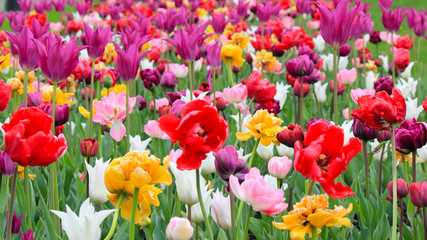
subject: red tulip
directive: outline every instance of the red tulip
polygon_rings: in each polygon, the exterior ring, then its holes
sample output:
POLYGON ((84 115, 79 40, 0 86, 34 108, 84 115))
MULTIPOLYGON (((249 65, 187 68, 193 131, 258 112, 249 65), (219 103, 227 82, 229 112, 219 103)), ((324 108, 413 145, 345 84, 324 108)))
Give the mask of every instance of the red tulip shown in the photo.
POLYGON ((376 96, 364 96, 360 97, 357 101, 361 109, 356 109, 352 111, 351 115, 359 119, 365 123, 369 127, 373 128, 377 130, 388 130, 392 124, 397 124, 403 121, 406 115, 406 105, 405 100, 401 93, 397 88, 393 88, 392 93, 393 93, 393 97, 383 91, 376 94, 376 96))
POLYGON ((174 144, 179 140, 179 144, 183 149, 183 153, 177 160, 177 168, 181 170, 191 170, 200 168, 202 160, 206 158, 206 154, 212 151, 216 152, 221 149, 228 135, 228 124, 217 111, 214 107, 210 105, 207 101, 197 99, 186 104, 180 114, 181 118, 178 117, 172 114, 163 115, 159 120, 159 126, 171 139, 174 144))
POLYGON ((24 167, 29 166, 46 166, 56 161, 56 160, 67 148, 65 137, 56 137, 51 133, 52 118, 43 111, 33 107, 29 108, 22 108, 12 115, 11 121, 3 125, 3 128, 5 132, 4 140, 5 146, 5 150, 9 155, 13 161, 24 167))
POLYGON ((303 176, 319 182, 327 194, 334 198, 344 198, 355 194, 348 186, 344 187, 341 183, 335 183, 335 180, 346 168, 351 159, 361 151, 362 147, 360 140, 356 138, 351 138, 344 146, 344 131, 339 127, 333 125, 329 125, 323 122, 317 122, 308 128, 304 142, 298 141, 295 144, 295 151, 294 166, 296 171, 300 172, 303 176))
POLYGON ((4 111, 8 106, 9 101, 11 98, 11 91, 12 89, 10 85, 5 85, 3 80, 1 80, 0 83, 0 111, 4 111))
POLYGON ((253 71, 248 79, 242 80, 242 83, 246 85, 248 89, 248 97, 253 98, 255 103, 258 103, 268 109, 271 109, 275 107, 275 105, 272 101, 277 91, 275 85, 270 83, 267 78, 262 79, 262 73, 258 71, 253 71))
POLYGON ((423 107, 426 112, 427 112, 427 98, 426 96, 426 101, 423 101, 422 104, 423 107))

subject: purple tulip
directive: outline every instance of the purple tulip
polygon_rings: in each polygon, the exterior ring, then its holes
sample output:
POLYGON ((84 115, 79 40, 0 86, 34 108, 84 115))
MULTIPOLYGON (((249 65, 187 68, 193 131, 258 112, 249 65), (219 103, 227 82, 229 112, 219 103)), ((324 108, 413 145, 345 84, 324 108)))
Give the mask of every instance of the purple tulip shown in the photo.
POLYGON ((44 13, 45 9, 45 5, 44 1, 40 1, 35 3, 34 4, 34 10, 39 14, 40 14, 44 13))
POLYGON ((149 51, 145 51, 141 53, 139 53, 140 51, 136 44, 132 44, 128 46, 125 52, 114 42, 115 49, 118 55, 117 60, 117 67, 120 75, 123 80, 127 82, 135 80, 136 77, 138 72, 139 64, 141 60, 149 51))
POLYGON ((380 132, 373 129, 367 126, 360 120, 356 118, 354 118, 353 121, 353 132, 354 136, 365 142, 372 140, 378 137, 380 133, 380 132))
POLYGON ((1 12, 0 13, 0 26, 1 28, 3 24, 5 19, 5 14, 1 12))
POLYGON ((393 4, 393 0, 378 0, 378 3, 380 7, 384 7, 386 9, 391 9, 391 8, 393 4))
POLYGON ((178 117, 182 117, 180 115, 182 110, 183 110, 186 104, 183 100, 177 99, 179 100, 174 101, 170 110, 170 113, 173 114, 178 117))
POLYGON ((123 0, 123 5, 126 10, 131 10, 133 2, 132 0, 123 0))
POLYGON ((242 19, 246 19, 249 15, 248 12, 249 2, 245 3, 243 0, 239 0, 237 7, 237 12, 238 16, 242 19))
POLYGON ((116 21, 120 19, 120 13, 122 12, 123 8, 123 6, 121 5, 116 4, 111 6, 110 7, 110 15, 113 20, 116 21))
POLYGON ((27 26, 24 27, 20 34, 21 35, 7 32, 10 41, 11 47, 14 51, 19 57, 19 63, 24 70, 25 71, 29 72, 36 69, 38 66, 38 52, 37 45, 31 40, 35 37, 27 26))
POLYGON ((30 107, 34 107, 40 105, 42 102, 42 98, 41 93, 28 93, 27 97, 28 99, 27 106, 30 107))
POLYGON ((233 146, 229 145, 215 153, 214 152, 215 160, 215 167, 219 175, 224 181, 228 182, 231 175, 238 177, 239 181, 243 181, 245 176, 249 171, 249 169, 245 161, 239 158, 237 150, 233 146))
POLYGON ((370 42, 374 44, 380 43, 381 42, 380 33, 379 31, 374 31, 370 33, 370 42))
POLYGON ((318 62, 318 58, 319 58, 317 53, 309 47, 305 45, 298 48, 298 56, 305 55, 309 56, 310 60, 315 64, 318 62))
POLYGON ((374 22, 371 21, 371 15, 369 14, 365 14, 362 12, 358 14, 358 17, 356 17, 351 27, 350 33, 349 34, 350 38, 355 39, 361 38, 363 34, 369 33, 372 32, 374 26, 374 22))
POLYGON ((226 14, 221 14, 218 16, 214 15, 211 22, 211 25, 214 31, 217 35, 221 35, 223 33, 226 26, 226 25, 230 22, 226 20, 226 14))
POLYGON ((306 129, 308 130, 310 126, 318 122, 322 122, 328 125, 329 126, 335 125, 333 124, 329 121, 324 119, 318 119, 312 118, 306 125, 306 129))
POLYGON ((418 13, 412 6, 411 8, 408 12, 407 17, 407 21, 408 27, 414 31, 415 35, 419 37, 423 37, 425 34, 427 30, 426 11, 422 10, 418 13))
POLYGON ((427 141, 427 129, 425 123, 420 122, 416 122, 415 118, 411 120, 406 120, 402 122, 399 128, 395 129, 396 135, 395 139, 396 143, 396 150, 404 154, 408 154, 415 151, 419 148, 423 147, 427 141))
POLYGON ((380 78, 375 82, 374 81, 374 86, 376 93, 383 91, 387 92, 390 96, 392 93, 393 85, 394 85, 392 80, 389 75, 384 77, 380 78))
POLYGON ((218 43, 216 42, 208 46, 207 47, 207 53, 206 58, 209 65, 213 68, 217 68, 221 66, 221 60, 220 55, 222 47, 222 44, 218 45, 218 43))
POLYGON ((266 23, 271 17, 272 16, 277 16, 280 10, 280 5, 278 4, 273 5, 269 3, 268 3, 264 5, 260 4, 257 5, 257 11, 256 16, 257 14, 260 23, 266 23))
POLYGON ((5 176, 8 177, 12 176, 14 172, 15 164, 6 152, 0 150, 0 174, 5 176))
POLYGON ((177 79, 175 74, 172 72, 165 71, 162 76, 160 80, 160 86, 161 86, 168 89, 172 89, 172 90, 176 87, 177 83, 177 79))
POLYGON ((296 9, 298 14, 310 14, 311 12, 311 7, 313 3, 311 0, 296 0, 296 9))
POLYGON ((418 182, 410 184, 409 188, 410 198, 414 206, 419 207, 426 207, 427 205, 427 182, 423 182, 421 183, 418 182))
POLYGON ((391 135, 390 131, 384 131, 386 130, 382 131, 381 132, 377 138, 378 141, 381 142, 389 141, 391 139, 391 135))
POLYGON ((65 0, 60 0, 54 1, 52 0, 52 3, 55 8, 56 11, 60 13, 64 12, 65 8, 66 2, 65 0))
POLYGON ((90 58, 94 61, 100 58, 103 54, 105 50, 105 46, 111 41, 113 35, 114 35, 111 31, 110 26, 103 28, 99 25, 94 31, 85 21, 84 25, 85 35, 85 43, 88 47, 87 51, 90 58))
POLYGON ((47 22, 42 26, 37 19, 33 18, 31 24, 31 30, 33 34, 35 39, 39 39, 49 32, 49 22, 47 22))
POLYGON ((407 14, 406 9, 402 7, 397 7, 394 11, 388 10, 382 6, 381 7, 382 13, 383 13, 382 17, 382 21, 383 25, 387 31, 392 32, 397 32, 400 28, 403 20, 407 14))
POLYGON ((150 39, 150 35, 142 35, 136 28, 132 28, 136 25, 131 25, 131 27, 127 28, 123 31, 121 33, 121 38, 123 47, 126 52, 128 48, 128 46, 132 45, 136 45, 137 49, 141 51, 143 45, 149 41, 150 39))
POLYGON ((314 67, 314 63, 310 59, 308 55, 302 55, 300 56, 292 59, 288 62, 286 64, 286 68, 289 74, 294 77, 300 77, 306 75, 310 75, 313 71, 314 67))
POLYGON ((318 71, 315 67, 310 75, 304 75, 303 78, 303 83, 312 84, 313 84, 319 81, 321 77, 321 75, 320 71, 318 71))
POLYGON ((6 16, 9 20, 12 31, 16 33, 22 31, 24 24, 25 26, 25 22, 27 15, 27 13, 23 12, 24 11, 17 13, 12 11, 8 14, 6 14, 6 16))
POLYGON ((171 44, 175 47, 179 55, 184 62, 187 62, 196 60, 199 50, 205 38, 202 36, 205 34, 198 32, 200 31, 194 31, 190 34, 186 31, 182 29, 179 29, 174 35, 173 41, 172 39, 164 39, 164 41, 166 41, 171 44))
POLYGON ((348 44, 343 45, 341 48, 340 46, 339 52, 339 56, 344 57, 348 56, 350 54, 351 50, 351 46, 348 44))
POLYGON ((16 2, 19 4, 20 8, 20 10, 27 13, 30 12, 32 5, 32 1, 30 0, 31 1, 24 0, 20 0, 16 2))
MULTIPOLYGON (((65 104, 61 106, 56 104, 55 111, 55 126, 59 126, 63 125, 68 121, 69 117, 69 108, 68 104, 65 104)), ((42 109, 45 113, 46 111, 46 114, 51 115, 52 113, 52 106, 51 104, 47 104, 42 107, 42 109)))
POLYGON ((137 97, 138 103, 138 109, 142 111, 142 110, 146 108, 148 104, 146 100, 140 95, 135 96, 137 97))
POLYGON ((77 39, 75 38, 71 39, 70 42, 62 41, 60 36, 51 34, 48 34, 46 40, 46 45, 41 40, 37 39, 33 39, 37 46, 39 56, 38 60, 39 66, 42 71, 49 80, 54 83, 60 83, 66 79, 72 74, 76 67, 79 61, 78 58, 79 52, 87 46, 77 46, 77 39))
POLYGON ((178 25, 184 23, 184 19, 182 15, 174 8, 170 8, 165 12, 167 13, 161 12, 156 16, 156 23, 158 28, 165 31, 169 33, 172 33, 178 25))
POLYGON ((359 4, 352 6, 350 10, 348 10, 348 6, 349 0, 341 0, 334 11, 330 11, 326 6, 319 2, 314 3, 319 10, 321 17, 320 31, 321 35, 327 44, 335 48, 343 46, 348 40, 349 36, 349 32, 352 26, 357 13, 359 10, 359 4))
POLYGON ((159 85, 161 76, 160 77, 160 72, 155 68, 148 68, 140 71, 140 77, 143 82, 145 88, 151 91, 154 84, 154 86, 155 86, 159 85))
POLYGON ((167 92, 167 96, 169 100, 169 105, 171 105, 172 107, 172 105, 175 101, 180 99, 181 98, 181 94, 180 92, 176 92, 172 93, 171 92, 167 92))
POLYGON ((81 1, 83 2, 77 1, 76 4, 74 4, 72 5, 80 15, 81 16, 82 16, 86 15, 89 9, 89 4, 85 3, 87 2, 81 1))
POLYGON ((272 101, 275 105, 275 107, 270 109, 268 109, 265 107, 259 104, 256 104, 254 108, 254 112, 258 111, 259 110, 264 110, 264 109, 268 111, 271 115, 271 113, 276 115, 281 112, 280 103, 278 100, 273 99, 272 101))
POLYGON ((53 5, 51 0, 41 0, 44 4, 44 9, 46 12, 50 12, 52 9, 53 5))
MULTIPOLYGON (((23 214, 21 213, 22 214, 18 217, 16 216, 16 212, 13 213, 12 222, 12 226, 11 230, 12 234, 18 234, 21 226, 22 220, 22 218, 23 214)), ((6 227, 7 230, 9 219, 9 211, 7 214, 6 227)))
POLYGON ((30 229, 24 234, 21 230, 21 239, 24 240, 34 240, 33 233, 34 232, 30 229))

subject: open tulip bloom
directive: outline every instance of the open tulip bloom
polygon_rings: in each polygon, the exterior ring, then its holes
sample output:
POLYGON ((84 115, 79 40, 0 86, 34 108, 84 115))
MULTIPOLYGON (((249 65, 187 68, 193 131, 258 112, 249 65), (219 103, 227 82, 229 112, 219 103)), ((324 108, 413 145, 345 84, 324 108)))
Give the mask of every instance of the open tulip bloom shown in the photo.
POLYGON ((22 239, 158 239, 179 240, 202 239, 214 240, 283 239, 297 240, 312 239, 427 239, 427 87, 424 76, 427 69, 425 0, 401 1, 385 0, 296 0, 262 1, 167 0, 161 1, 109 0, 18 0, 19 10, 0 12, 0 176, 0 214, 0 239, 11 240, 20 234, 22 239))

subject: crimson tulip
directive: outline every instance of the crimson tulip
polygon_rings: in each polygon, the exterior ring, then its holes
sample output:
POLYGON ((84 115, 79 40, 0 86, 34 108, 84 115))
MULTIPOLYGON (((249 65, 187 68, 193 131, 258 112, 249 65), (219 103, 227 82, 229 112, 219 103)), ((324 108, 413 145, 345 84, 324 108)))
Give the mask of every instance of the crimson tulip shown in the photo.
POLYGON ((267 78, 262 79, 262 73, 258 71, 253 71, 247 80, 243 78, 242 83, 246 85, 248 89, 248 97, 253 98, 255 103, 258 103, 268 109, 271 109, 275 107, 275 104, 273 103, 273 99, 277 91, 275 85, 270 83, 267 78))

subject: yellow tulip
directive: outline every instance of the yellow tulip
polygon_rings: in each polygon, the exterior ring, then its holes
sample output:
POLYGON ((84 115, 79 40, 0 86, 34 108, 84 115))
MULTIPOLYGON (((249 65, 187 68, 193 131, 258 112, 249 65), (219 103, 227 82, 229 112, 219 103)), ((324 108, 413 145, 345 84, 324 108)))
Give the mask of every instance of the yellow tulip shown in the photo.
MULTIPOLYGON (((61 106, 67 103, 69 106, 72 102, 73 101, 66 99, 75 95, 72 93, 65 93, 59 88, 57 88, 56 91, 56 104, 60 105, 61 106)), ((52 102, 53 94, 53 86, 48 85, 44 85, 41 90, 42 94, 42 100, 52 102)))
POLYGON ((245 60, 242 57, 243 51, 240 47, 236 45, 231 45, 227 44, 222 46, 220 57, 225 63, 229 63, 234 66, 238 66, 238 67, 242 66, 245 60))

